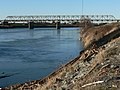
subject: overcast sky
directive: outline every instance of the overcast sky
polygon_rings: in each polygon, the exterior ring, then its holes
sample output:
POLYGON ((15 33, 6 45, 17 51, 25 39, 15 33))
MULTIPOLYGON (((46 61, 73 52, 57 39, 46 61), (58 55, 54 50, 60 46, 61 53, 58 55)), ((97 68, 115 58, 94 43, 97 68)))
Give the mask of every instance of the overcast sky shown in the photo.
MULTIPOLYGON (((59 14, 72 15, 76 14, 74 15, 78 14, 76 15, 82 14, 82 0, 0 0, 0 19, 2 19, 6 17, 6 16, 13 15, 40 15, 45 14, 47 15, 52 14, 50 15, 59 14)), ((98 14, 113 15, 118 18, 120 18, 120 0, 83 0, 84 4, 83 7, 84 5, 84 14, 98 14)))

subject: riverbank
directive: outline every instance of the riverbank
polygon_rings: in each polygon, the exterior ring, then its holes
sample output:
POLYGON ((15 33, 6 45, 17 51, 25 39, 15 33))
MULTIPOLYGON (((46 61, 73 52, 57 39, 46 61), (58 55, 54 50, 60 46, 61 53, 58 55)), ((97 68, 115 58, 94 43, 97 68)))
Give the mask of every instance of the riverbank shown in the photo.
POLYGON ((109 24, 101 26, 93 27, 82 30, 81 34, 81 38, 84 44, 85 48, 86 49, 81 52, 80 51, 80 56, 79 56, 73 60, 68 63, 64 65, 60 68, 48 76, 41 80, 37 80, 29 82, 8 87, 4 88, 7 90, 97 90, 116 89, 120 89, 120 23, 111 23, 113 24, 109 24))

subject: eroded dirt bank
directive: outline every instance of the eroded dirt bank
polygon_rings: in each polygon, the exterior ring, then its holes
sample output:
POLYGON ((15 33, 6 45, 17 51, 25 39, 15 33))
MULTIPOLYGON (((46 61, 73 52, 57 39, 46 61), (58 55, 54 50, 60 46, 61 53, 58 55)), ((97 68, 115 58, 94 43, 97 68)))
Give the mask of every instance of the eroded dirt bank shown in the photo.
POLYGON ((104 90, 108 89, 113 90, 119 90, 120 88, 120 23, 111 23, 113 24, 109 24, 101 26, 94 27, 82 30, 81 35, 81 37, 85 47, 85 50, 80 53, 80 56, 79 56, 54 72, 47 77, 41 80, 37 80, 30 82, 22 84, 14 85, 15 86, 6 87, 5 90, 104 90))

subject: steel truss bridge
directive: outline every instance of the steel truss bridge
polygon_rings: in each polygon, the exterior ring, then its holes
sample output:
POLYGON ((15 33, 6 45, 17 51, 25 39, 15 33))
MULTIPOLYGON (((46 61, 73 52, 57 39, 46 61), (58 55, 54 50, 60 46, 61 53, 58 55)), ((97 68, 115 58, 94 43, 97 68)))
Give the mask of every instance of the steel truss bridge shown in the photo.
POLYGON ((119 21, 112 15, 40 15, 38 16, 7 16, 5 19, 5 21, 12 22, 30 22, 28 21, 37 22, 54 22, 52 21, 58 22, 56 21, 65 22, 80 22, 85 20, 89 20, 94 23, 94 22, 97 23, 113 22, 119 21))
POLYGON ((98 24, 96 25, 103 23, 101 24, 106 23, 119 22, 119 19, 117 19, 112 15, 40 15, 38 16, 8 16, 3 20, 0 21, 0 28, 31 28, 29 29, 44 27, 44 28, 49 27, 56 27, 56 29, 60 29, 62 27, 83 27, 88 26, 88 23, 94 24, 98 24))

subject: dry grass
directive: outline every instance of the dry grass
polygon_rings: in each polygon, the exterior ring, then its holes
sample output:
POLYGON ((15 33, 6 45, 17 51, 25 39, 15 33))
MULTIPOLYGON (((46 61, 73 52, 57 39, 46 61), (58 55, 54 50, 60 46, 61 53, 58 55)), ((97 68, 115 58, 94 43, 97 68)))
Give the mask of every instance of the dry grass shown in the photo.
POLYGON ((86 48, 90 46, 88 45, 90 45, 94 42, 99 40, 100 39, 104 37, 102 36, 105 36, 111 33, 112 32, 116 31, 116 30, 120 29, 120 24, 118 23, 111 23, 113 24, 109 24, 101 26, 97 26, 93 28, 94 27, 91 28, 82 30, 81 35, 82 40, 84 44, 85 49, 86 48))

